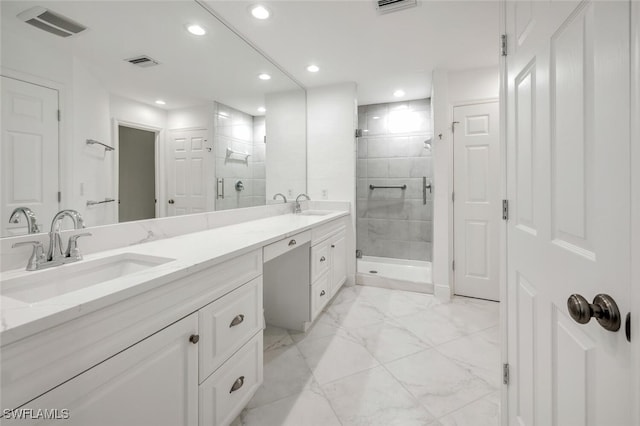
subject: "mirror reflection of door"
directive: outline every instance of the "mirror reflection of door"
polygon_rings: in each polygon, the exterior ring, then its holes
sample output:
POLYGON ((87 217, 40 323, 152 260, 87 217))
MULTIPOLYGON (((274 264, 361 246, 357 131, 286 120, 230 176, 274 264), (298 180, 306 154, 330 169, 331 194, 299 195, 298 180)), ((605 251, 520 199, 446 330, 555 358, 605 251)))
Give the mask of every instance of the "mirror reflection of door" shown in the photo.
POLYGON ((58 193, 59 189, 58 166, 58 91, 53 89, 2 76, 1 81, 1 100, 2 104, 1 127, 1 143, 2 197, 0 211, 1 237, 28 234, 26 216, 18 216, 18 223, 9 223, 12 212, 19 207, 29 208, 35 213, 40 230, 45 231, 46 226, 58 210, 58 193))
POLYGON ((119 222, 123 222, 155 218, 156 214, 156 166, 155 161, 156 155, 155 150, 156 136, 155 132, 122 126, 118 126, 119 147, 119 203, 118 210, 119 222))

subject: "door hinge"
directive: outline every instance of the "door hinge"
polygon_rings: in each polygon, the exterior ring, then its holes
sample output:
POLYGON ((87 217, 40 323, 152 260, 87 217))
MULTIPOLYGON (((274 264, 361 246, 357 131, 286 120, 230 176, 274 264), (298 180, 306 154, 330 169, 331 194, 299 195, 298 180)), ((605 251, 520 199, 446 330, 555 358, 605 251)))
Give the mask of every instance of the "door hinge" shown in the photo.
POLYGON ((453 260, 452 263, 452 270, 455 271, 455 260, 453 260))
POLYGON ((265 134, 263 141, 266 145, 267 142, 267 137, 265 134))
POLYGON ((461 123, 458 121, 453 121, 452 123, 451 130, 452 128, 452 133, 455 133, 455 125, 461 123))
POLYGON ((455 192, 452 192, 451 198, 452 202, 455 202, 455 192))
POLYGON ((61 193, 59 190, 57 194, 58 202, 61 202, 61 193))
POLYGON ((505 385, 509 385, 510 378, 509 369, 509 365, 508 363, 504 363, 503 366, 503 384, 505 385))
POLYGON ((505 199, 503 200, 502 201, 502 219, 506 221, 509 220, 509 201, 505 199))
POLYGON ((355 129, 355 137, 357 138, 362 137, 363 133, 363 130, 361 129, 355 129))
POLYGON ((501 51, 501 56, 507 56, 508 53, 507 48, 507 36, 506 34, 502 34, 500 37, 501 51))
POLYGON ((61 111, 59 108, 57 111, 57 119, 60 123, 61 119, 61 111))

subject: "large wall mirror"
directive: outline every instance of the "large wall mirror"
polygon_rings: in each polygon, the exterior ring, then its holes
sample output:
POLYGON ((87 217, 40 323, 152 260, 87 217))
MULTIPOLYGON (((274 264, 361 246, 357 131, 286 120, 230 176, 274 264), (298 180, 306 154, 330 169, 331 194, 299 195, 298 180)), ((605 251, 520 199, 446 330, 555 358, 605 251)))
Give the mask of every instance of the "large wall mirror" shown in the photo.
POLYGON ((215 17, 211 10, 195 1, 1 1, 2 176, 1 235, 5 237, 37 231, 29 225, 21 206, 33 212, 39 232, 47 232, 54 213, 66 207, 80 211, 87 226, 261 205, 280 192, 292 197, 306 190, 306 95, 304 90, 215 17))

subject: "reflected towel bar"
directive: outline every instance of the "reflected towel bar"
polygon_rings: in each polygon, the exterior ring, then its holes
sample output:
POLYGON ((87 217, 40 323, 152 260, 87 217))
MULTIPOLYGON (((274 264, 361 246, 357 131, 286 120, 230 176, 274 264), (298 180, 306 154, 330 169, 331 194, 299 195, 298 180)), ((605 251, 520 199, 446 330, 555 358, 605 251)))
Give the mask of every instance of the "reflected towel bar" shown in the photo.
POLYGON ((102 201, 98 201, 88 200, 86 203, 87 206, 91 206, 101 204, 113 202, 116 200, 114 199, 108 198, 104 198, 106 199, 102 201))
POLYGON ((103 148, 104 146, 105 151, 114 151, 115 149, 115 148, 98 141, 91 139, 87 139, 86 142, 86 144, 90 145, 97 144, 102 146, 103 148))
POLYGON ((404 185, 388 186, 383 186, 369 185, 369 189, 371 190, 378 189, 397 189, 406 190, 407 186, 405 183, 404 185))

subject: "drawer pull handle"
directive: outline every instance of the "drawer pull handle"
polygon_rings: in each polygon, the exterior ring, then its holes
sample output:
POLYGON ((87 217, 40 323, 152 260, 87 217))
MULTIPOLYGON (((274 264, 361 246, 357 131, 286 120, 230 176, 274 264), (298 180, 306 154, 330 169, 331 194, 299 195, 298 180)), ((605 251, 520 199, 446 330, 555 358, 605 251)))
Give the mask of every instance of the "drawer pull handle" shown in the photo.
POLYGON ((324 296, 326 294, 325 290, 322 290, 320 294, 320 296, 324 296))
POLYGON ((320 259, 320 262, 322 262, 326 261, 325 255, 324 257, 323 255, 320 259))
POLYGON ((240 324, 244 321, 244 315, 242 314, 238 314, 240 315, 235 316, 231 322, 229 326, 230 328, 236 326, 240 324))
POLYGON ((245 377, 244 376, 240 376, 234 383, 231 388, 229 392, 230 393, 232 393, 238 390, 243 386, 245 377))
POLYGON ((289 246, 293 246, 297 244, 296 240, 294 239, 292 239, 288 244, 289 246))
POLYGON ((333 244, 332 243, 331 248, 335 248, 335 245, 333 244))
POLYGON ((189 337, 189 342, 194 343, 192 344, 197 344, 199 340, 199 335, 195 334, 194 334, 189 337))

